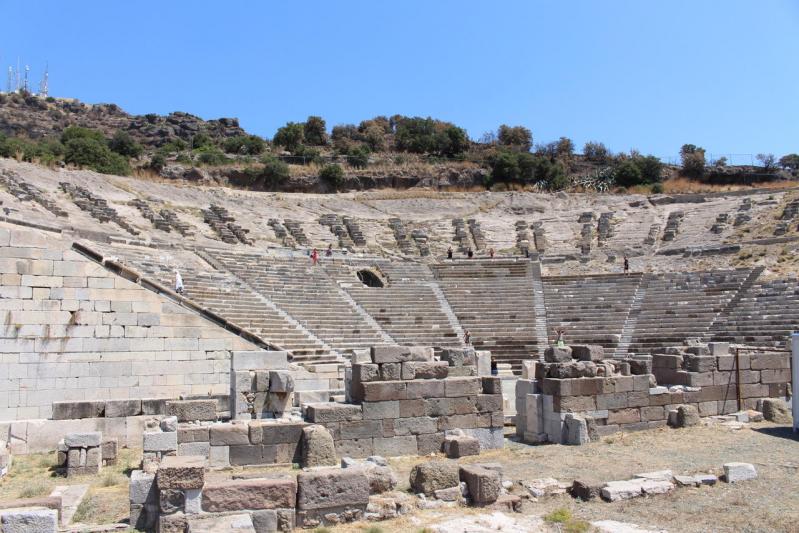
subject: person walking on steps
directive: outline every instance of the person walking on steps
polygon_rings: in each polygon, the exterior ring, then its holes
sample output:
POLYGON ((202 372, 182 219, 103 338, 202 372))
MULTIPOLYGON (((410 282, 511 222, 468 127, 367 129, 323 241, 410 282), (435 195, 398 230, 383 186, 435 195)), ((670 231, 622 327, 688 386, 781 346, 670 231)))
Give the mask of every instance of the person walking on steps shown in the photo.
POLYGON ((489 254, 490 258, 493 259, 495 254, 495 251, 493 247, 491 249, 490 247, 489 254))
POLYGON ((326 257, 332 257, 333 253, 332 244, 329 244, 328 248, 327 248, 325 253, 326 255, 326 257))
POLYGON ((175 292, 182 295, 184 292, 184 284, 180 273, 179 270, 175 269, 174 271, 175 277, 175 292))
POLYGON ((317 263, 319 258, 319 254, 317 249, 315 248, 314 248, 311 254, 312 266, 315 266, 317 263))
POLYGON ((471 335, 469 331, 470 330, 465 330, 464 333, 464 343, 467 345, 471 344, 470 343, 471 335))
POLYGON ((450 246, 447 251, 447 258, 448 260, 452 260, 453 258, 453 251, 451 246, 450 246))
POLYGON ((474 255, 474 253, 471 247, 469 247, 467 251, 467 257, 470 259, 472 259, 474 255))
POLYGON ((629 260, 627 256, 625 254, 623 260, 623 265, 624 273, 625 275, 629 275, 629 260))

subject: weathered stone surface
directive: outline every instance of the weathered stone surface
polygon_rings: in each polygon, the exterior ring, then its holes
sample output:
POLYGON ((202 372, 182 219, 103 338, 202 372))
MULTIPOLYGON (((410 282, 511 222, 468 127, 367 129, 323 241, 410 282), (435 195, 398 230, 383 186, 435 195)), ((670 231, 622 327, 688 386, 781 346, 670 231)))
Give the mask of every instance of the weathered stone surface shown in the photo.
POLYGON ((159 516, 157 531, 160 533, 184 533, 188 528, 188 524, 187 517, 182 513, 176 513, 172 514, 164 515, 159 516))
POLYGON ((545 349, 545 361, 550 363, 563 362, 568 362, 572 360, 572 349, 568 346, 561 347, 557 346, 550 346, 545 349))
POLYGON ((337 460, 333 438, 330 432, 322 425, 311 425, 303 428, 302 447, 302 465, 306 467, 328 466, 337 465, 337 460))
POLYGON ((76 402, 52 402, 52 420, 62 420, 103 417, 105 406, 105 401, 80 401, 76 402))
POLYGON ((365 507, 368 503, 370 490, 366 472, 360 468, 336 469, 338 468, 301 472, 297 477, 297 508, 301 510, 317 510, 326 508, 352 505, 365 507))
POLYGON ((247 423, 235 422, 236 423, 215 424, 210 427, 209 437, 211 446, 232 445, 243 445, 250 444, 249 429, 247 423))
POLYGON ((107 418, 119 417, 136 416, 140 415, 142 412, 142 403, 140 399, 128 399, 126 400, 108 400, 105 402, 104 415, 107 418))
POLYGON ((434 460, 427 462, 415 465, 411 471, 409 479, 411 490, 415 493, 422 493, 428 496, 433 495, 436 490, 449 488, 458 485, 460 481, 459 472, 459 467, 456 462, 447 460, 434 460))
POLYGON ((200 400, 183 400, 167 401, 165 407, 167 416, 176 416, 179 422, 202 421, 214 421, 217 419, 216 410, 218 404, 217 400, 211 399, 204 399, 200 400))
POLYGON ((604 347, 600 345, 570 345, 572 352, 572 357, 581 361, 600 361, 604 359, 604 347))
POLYGON ((397 362, 395 363, 386 363, 380 364, 380 377, 381 381, 394 381, 402 379, 402 363, 397 362))
POLYGON ((691 427, 699 424, 700 420, 698 412, 696 407, 692 405, 682 405, 677 408, 676 427, 691 427))
POLYGON ((579 480, 575 480, 569 490, 570 495, 575 498, 578 498, 584 501, 588 501, 600 497, 601 485, 593 485, 584 481, 579 480))
POLYGON ((757 478, 757 472, 754 466, 748 463, 734 462, 723 464, 724 474, 724 480, 728 483, 732 483, 749 480, 757 478))
POLYGON ((420 379, 442 379, 447 377, 449 364, 445 361, 429 361, 425 362, 406 362, 401 364, 401 379, 405 380, 420 379))
POLYGON ((213 515, 209 516, 203 515, 194 515, 186 518, 188 526, 187 530, 191 533, 218 533, 223 532, 250 533, 257 533, 253 523, 251 515, 247 513, 227 515, 213 515))
POLYGON ((182 490, 172 489, 163 489, 159 491, 159 504, 161 513, 168 514, 174 513, 179 511, 183 511, 184 505, 184 493, 182 490))
POLYGON ((472 503, 479 506, 486 505, 493 503, 497 500, 501 492, 501 476, 497 471, 487 469, 477 465, 465 465, 460 467, 459 475, 461 481, 464 481, 467 485, 472 503))
POLYGON ((371 349, 371 358, 374 363, 400 363, 410 361, 431 361, 433 354, 432 348, 422 347, 398 346, 373 346, 371 349))
POLYGON ((73 433, 67 434, 64 438, 65 445, 70 448, 80 448, 97 447, 101 445, 102 435, 100 432, 85 432, 83 433, 73 433))
POLYGON ((160 466, 157 472, 156 480, 159 490, 170 489, 198 489, 203 488, 204 478, 205 458, 197 456, 168 456, 163 458, 160 466))
POLYGON ((206 484, 202 492, 202 510, 208 512, 227 512, 232 511, 289 508, 294 508, 296 503, 297 483, 293 477, 288 476, 283 478, 237 480, 206 484))
POLYGON ((452 367, 475 366, 477 363, 475 350, 471 347, 464 347, 460 348, 443 348, 440 356, 442 360, 452 367))
POLYGON ((27 509, 24 508, 20 509, 3 511, 0 522, 3 533, 56 533, 58 526, 58 511, 51 509, 27 509))
POLYGON ((294 379, 290 372, 286 371, 270 371, 269 392, 272 393, 289 393, 295 391, 295 386, 294 379))
POLYGON ((479 455, 480 451, 480 443, 476 438, 468 436, 451 436, 445 438, 444 445, 444 451, 447 456, 452 459, 456 459, 462 457, 472 455, 479 455))
POLYGON ((178 444, 197 442, 210 442, 210 426, 182 425, 178 427, 177 435, 178 444))
POLYGON ((159 451, 160 452, 177 450, 177 432, 169 432, 156 431, 152 432, 143 432, 143 448, 145 452, 159 451))
POLYGON ((777 398, 765 398, 761 400, 760 412, 762 412, 765 419, 774 423, 783 424, 792 424, 792 418, 786 402, 777 398))
POLYGON ((331 402, 325 402, 321 403, 306 404, 306 419, 314 423, 324 423, 361 420, 362 416, 361 406, 331 402))
POLYGON ((448 488, 436 490, 434 493, 434 497, 439 500, 444 501, 453 502, 460 501, 462 498, 461 486, 458 486, 448 488))
POLYGON ((481 376, 482 392, 485 394, 502 394, 502 383, 500 378, 495 376, 481 376))
POLYGON ((160 429, 165 432, 173 432, 177 431, 178 424, 178 420, 176 416, 167 416, 161 420, 160 425, 160 429))
POLYGON ((600 492, 602 499, 612 502, 622 500, 638 497, 643 495, 642 485, 645 480, 630 480, 628 481, 613 481, 606 483, 600 492))
POLYGON ((156 501, 155 478, 155 474, 151 473, 147 473, 141 470, 134 470, 131 474, 129 485, 129 501, 133 504, 139 504, 152 503, 156 501))
POLYGON ((362 405, 363 413, 363 418, 368 420, 383 419, 396 419, 400 417, 400 404, 398 400, 394 400, 392 401, 365 402, 362 405))
POLYGON ((475 396, 481 392, 482 387, 481 378, 475 377, 457 377, 444 380, 446 397, 475 396))
POLYGON ((388 466, 368 465, 365 470, 369 485, 370 493, 373 495, 394 490, 398 483, 397 477, 392 469, 388 466))
POLYGON ((584 417, 579 416, 569 413, 564 420, 564 428, 565 444, 574 445, 580 445, 590 443, 590 438, 586 421, 584 417))

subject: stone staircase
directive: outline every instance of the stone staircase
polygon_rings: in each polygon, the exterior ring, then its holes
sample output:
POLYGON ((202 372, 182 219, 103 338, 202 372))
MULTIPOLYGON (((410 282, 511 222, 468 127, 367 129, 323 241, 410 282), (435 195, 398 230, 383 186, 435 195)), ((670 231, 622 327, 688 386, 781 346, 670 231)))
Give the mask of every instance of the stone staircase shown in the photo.
POLYGON ((564 329, 566 343, 583 344, 601 344, 610 353, 616 350, 622 337, 625 324, 641 279, 641 274, 624 275, 620 274, 605 275, 544 277, 543 282, 550 343, 556 342, 558 329, 564 329))
POLYGON ((632 337, 637 325, 637 321, 640 314, 643 302, 646 297, 646 287, 641 286, 639 277, 639 283, 637 288, 627 317, 625 321, 620 340, 613 354, 614 358, 625 358, 629 353, 629 347, 632 341, 632 337))
POLYGON ((535 320, 535 329, 539 353, 539 359, 543 360, 545 347, 548 345, 548 338, 547 334, 548 330, 547 312, 545 303, 546 299, 542 280, 540 263, 534 261, 531 265, 531 274, 534 300, 535 320))
POLYGON ((520 372, 522 360, 538 359, 539 342, 535 329, 536 312, 530 262, 525 260, 473 260, 450 261, 432 266, 437 282, 464 330, 469 330, 472 343, 476 349, 491 350, 494 362, 510 363, 515 372, 520 372))
POLYGON ((712 340, 741 343, 764 346, 790 347, 790 334, 799 329, 799 283, 793 280, 776 280, 754 283, 742 293, 737 303, 718 316, 710 328, 709 335, 712 340))
POLYGON ((321 264, 314 266, 306 259, 275 258, 258 254, 208 250, 209 254, 222 264, 230 271, 291 316, 335 351, 341 353, 349 350, 366 348, 373 345, 387 344, 381 332, 366 320, 339 291, 337 286, 326 273, 321 264))
POLYGON ((750 270, 746 269, 707 271, 660 274, 647 274, 641 282, 646 292, 628 351, 635 353, 649 353, 676 344, 682 344, 686 338, 705 337, 716 317, 736 294, 750 275, 750 270))

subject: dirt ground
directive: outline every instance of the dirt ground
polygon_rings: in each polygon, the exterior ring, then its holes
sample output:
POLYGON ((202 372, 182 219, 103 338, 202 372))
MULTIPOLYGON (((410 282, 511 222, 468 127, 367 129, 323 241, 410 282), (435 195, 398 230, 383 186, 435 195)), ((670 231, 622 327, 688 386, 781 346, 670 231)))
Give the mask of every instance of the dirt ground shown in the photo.
MULTIPOLYGON (((523 503, 523 515, 541 517, 559 509, 568 509, 576 520, 592 521, 609 520, 635 524, 646 529, 679 532, 799 532, 799 437, 793 435, 789 427, 762 422, 736 430, 718 424, 685 429, 662 429, 614 435, 584 446, 528 445, 506 438, 506 448, 459 460, 464 463, 497 462, 503 464, 505 479, 516 481, 551 477, 565 483, 578 479, 593 483, 627 479, 638 473, 667 469, 676 474, 709 473, 720 475, 725 462, 751 462, 757 469, 759 479, 730 485, 722 482, 713 487, 677 488, 670 494, 613 503, 599 501, 581 502, 563 494, 523 503)), ((96 524, 119 522, 127 518, 127 479, 140 454, 138 450, 123 450, 118 465, 106 468, 100 476, 65 479, 52 469, 54 455, 34 455, 15 458, 11 472, 0 481, 0 501, 49 494, 55 485, 89 483, 91 488, 76 517, 85 523, 96 524)), ((363 533, 370 530, 375 533, 421 532, 426 527, 444 523, 454 518, 487 513, 484 509, 456 508, 418 511, 394 520, 367 523, 362 522, 329 529, 336 533, 363 533)), ((431 458, 408 457, 389 460, 400 481, 399 490, 408 490, 408 476, 413 465, 431 458)), ((209 472, 209 478, 229 477, 234 471, 209 472)), ((539 531, 569 531, 557 525, 545 525, 539 531)), ((506 533, 531 530, 497 526, 506 533)), ((511 491, 521 495, 524 490, 516 484, 511 491)), ((260 469, 276 472, 287 469, 260 469)))

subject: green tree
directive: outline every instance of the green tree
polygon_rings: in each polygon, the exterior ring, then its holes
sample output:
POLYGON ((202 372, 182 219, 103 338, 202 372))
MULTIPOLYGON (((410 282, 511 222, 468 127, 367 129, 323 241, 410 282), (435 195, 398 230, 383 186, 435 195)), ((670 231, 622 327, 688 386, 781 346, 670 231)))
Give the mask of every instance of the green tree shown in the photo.
POLYGON ((357 168, 365 168, 368 166, 370 153, 368 147, 361 145, 350 150, 347 155, 347 161, 350 166, 357 168))
POLYGON ((117 130, 113 137, 108 141, 108 145, 111 150, 119 154, 129 158, 135 158, 142 154, 143 149, 141 145, 133 139, 129 133, 123 130, 117 130))
POLYGON ((448 157, 454 157, 460 155, 469 148, 469 140, 465 131, 461 128, 451 125, 445 128, 438 136, 438 152, 448 157))
POLYGON ((583 149, 583 154, 586 159, 593 162, 602 163, 606 163, 611 156, 610 152, 604 144, 600 142, 586 142, 583 149))
POLYGON ((641 183, 648 184, 659 182, 662 178, 662 168, 663 166, 659 158, 650 155, 643 157, 637 157, 632 160, 637 167, 639 168, 641 176, 641 183))
POLYGON ((781 157, 778 163, 782 168, 790 170, 795 170, 799 169, 799 154, 788 154, 782 157, 781 157))
POLYGON ((531 130, 522 126, 510 126, 503 124, 498 128, 497 139, 501 145, 514 147, 524 151, 529 151, 533 144, 533 138, 531 130))
POLYGON ((520 174, 519 162, 515 153, 503 150, 493 156, 490 161, 491 169, 491 178, 493 182, 514 182, 519 180, 520 174))
POLYGON ((762 164, 765 171, 768 172, 772 171, 776 166, 776 159, 774 155, 769 153, 761 153, 756 155, 756 159, 762 164))
POLYGON ((226 153, 246 155, 257 155, 262 153, 265 148, 265 142, 260 137, 253 135, 241 135, 227 138, 223 143, 223 148, 226 153))
POLYGON ((560 137, 556 144, 555 153, 556 151, 556 156, 560 159, 569 159, 573 156, 574 152, 574 144, 572 140, 567 137, 560 137))
POLYGON ((69 126, 61 133, 61 143, 65 145, 72 139, 91 139, 104 144, 107 142, 101 131, 77 126, 69 126))
POLYGON ((260 176, 260 187, 267 189, 275 189, 282 183, 288 180, 290 176, 289 168, 287 164, 272 156, 268 156, 263 159, 264 164, 260 176))
POLYGON ((193 151, 197 155, 199 162, 204 165, 213 166, 217 166, 225 164, 230 161, 228 159, 220 149, 214 146, 207 146, 207 145, 193 151))
POLYGON ((328 140, 325 121, 322 117, 316 116, 309 116, 303 126, 304 142, 310 145, 317 146, 323 146, 327 144, 328 140))
POLYGON ((156 172, 160 172, 166 165, 166 161, 164 156, 160 153, 156 153, 150 158, 149 168, 156 172))
POLYGON ((304 142, 304 125, 301 123, 288 122, 286 125, 278 129, 273 139, 274 143, 292 152, 304 142))
POLYGON ((200 149, 207 147, 213 147, 214 143, 213 139, 205 132, 200 132, 190 138, 190 146, 193 150, 200 149))
POLYGON ((343 183, 344 177, 344 172, 341 166, 337 164, 327 164, 320 172, 320 178, 334 187, 337 188, 343 183))
POLYGON ((130 167, 126 158, 110 150, 105 142, 101 142, 90 136, 77 137, 69 138, 65 144, 65 162, 71 164, 89 168, 101 173, 119 175, 129 175, 130 167))
POLYGON ((705 150, 702 148, 692 144, 686 144, 682 146, 680 151, 682 164, 682 173, 686 176, 694 178, 700 178, 704 175, 705 167, 705 150))
POLYGON ((615 181, 619 186, 626 187, 637 185, 642 183, 642 175, 641 170, 637 164, 631 159, 625 159, 616 166, 614 170, 614 177, 615 181))

